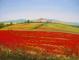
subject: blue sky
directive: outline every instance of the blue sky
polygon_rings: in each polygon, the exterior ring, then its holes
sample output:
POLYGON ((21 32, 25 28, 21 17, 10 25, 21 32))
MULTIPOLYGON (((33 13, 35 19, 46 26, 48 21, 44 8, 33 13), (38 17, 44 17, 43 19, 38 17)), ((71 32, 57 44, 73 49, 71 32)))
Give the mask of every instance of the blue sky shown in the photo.
POLYGON ((30 19, 43 18, 48 18, 55 19, 68 22, 79 22, 79 0, 0 0, 0 21, 6 20, 10 20, 24 18, 30 19))

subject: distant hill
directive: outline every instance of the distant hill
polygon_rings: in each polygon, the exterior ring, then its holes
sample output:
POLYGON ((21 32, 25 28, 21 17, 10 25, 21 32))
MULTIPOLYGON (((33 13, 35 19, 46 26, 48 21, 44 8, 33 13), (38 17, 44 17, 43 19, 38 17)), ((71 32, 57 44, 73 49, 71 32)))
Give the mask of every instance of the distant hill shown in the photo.
POLYGON ((11 22, 16 23, 21 23, 26 21, 26 19, 16 19, 18 20, 13 20, 1 21, 1 23, 7 23, 11 22))
MULTIPOLYGON (((36 22, 46 22, 59 23, 66 24, 70 25, 79 26, 79 23, 77 22, 66 22, 54 19, 49 19, 43 18, 39 18, 37 19, 31 20, 29 21, 36 22)), ((0 23, 7 23, 11 22, 16 23, 22 23, 28 20, 24 19, 17 19, 15 20, 10 20, 4 21, 0 21, 0 23)))
POLYGON ((5 21, 4 23, 10 22, 17 23, 12 25, 11 25, 3 27, 3 28, 0 29, 3 30, 29 30, 42 31, 55 31, 62 32, 66 32, 79 33, 79 27, 78 23, 75 23, 65 22, 53 19, 40 18, 35 20, 31 20, 29 21, 33 21, 28 23, 26 21, 28 20, 25 19, 21 19, 15 20, 5 21), (26 22, 25 24, 23 23, 26 22), (18 25, 18 23, 19 23, 19 24, 18 25))
POLYGON ((79 26, 79 23, 77 22, 66 22, 54 19, 48 19, 44 18, 40 18, 38 19, 37 19, 33 22, 37 21, 35 22, 47 22, 58 23, 70 25, 79 26))
POLYGON ((1 30, 25 30, 38 31, 46 31, 50 32, 51 30, 51 32, 55 31, 58 32, 56 31, 61 32, 66 32, 75 33, 79 33, 79 28, 71 25, 58 23, 43 23, 39 22, 41 23, 34 22, 36 23, 32 23, 20 24, 12 24, 14 25, 4 27, 0 29, 1 30))

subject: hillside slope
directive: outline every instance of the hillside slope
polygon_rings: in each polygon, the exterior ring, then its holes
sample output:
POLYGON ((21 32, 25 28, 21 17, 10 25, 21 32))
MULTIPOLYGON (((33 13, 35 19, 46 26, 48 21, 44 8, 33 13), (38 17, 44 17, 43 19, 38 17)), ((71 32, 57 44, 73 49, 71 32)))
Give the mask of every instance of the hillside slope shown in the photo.
POLYGON ((40 30, 43 31, 41 30, 46 31, 57 31, 64 32, 68 32, 79 33, 79 28, 78 27, 74 27, 70 25, 58 23, 47 23, 45 24, 41 27, 36 30, 40 30))
POLYGON ((66 32, 79 33, 79 28, 77 27, 65 24, 57 23, 28 23, 26 24, 16 24, 6 27, 5 27, 1 29, 0 30, 29 30, 42 31, 53 31, 66 32))
POLYGON ((31 30, 40 25, 44 23, 28 23, 26 24, 13 24, 13 25, 2 28, 1 30, 31 30))

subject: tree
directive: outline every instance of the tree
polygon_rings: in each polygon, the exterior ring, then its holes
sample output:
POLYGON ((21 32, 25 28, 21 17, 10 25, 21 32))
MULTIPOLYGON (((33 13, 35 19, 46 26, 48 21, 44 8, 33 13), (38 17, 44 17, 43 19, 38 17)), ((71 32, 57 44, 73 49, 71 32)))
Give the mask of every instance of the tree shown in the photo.
POLYGON ((13 25, 13 21, 12 23, 11 21, 9 25, 13 25))
POLYGON ((4 23, 0 23, 0 28, 1 28, 5 27, 4 23))
POLYGON ((30 20, 27 20, 27 23, 30 23, 30 20))

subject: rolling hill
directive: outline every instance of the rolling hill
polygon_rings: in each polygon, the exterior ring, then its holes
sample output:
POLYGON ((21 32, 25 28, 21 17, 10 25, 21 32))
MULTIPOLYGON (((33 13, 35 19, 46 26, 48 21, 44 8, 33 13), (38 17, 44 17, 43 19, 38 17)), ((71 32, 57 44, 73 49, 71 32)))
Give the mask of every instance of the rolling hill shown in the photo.
POLYGON ((33 23, 20 24, 14 24, 10 26, 6 26, 6 27, 0 29, 1 30, 29 30, 42 31, 54 31, 65 32, 78 33, 79 33, 79 28, 74 26, 62 23, 58 23, 44 22, 35 22, 33 23))
POLYGON ((0 59, 3 60, 7 60, 5 59, 12 60, 24 60, 22 59, 26 60, 24 59, 29 60, 73 60, 71 59, 76 60, 78 60, 79 58, 79 46, 78 48, 79 44, 79 27, 78 27, 74 25, 70 25, 66 23, 58 21, 53 21, 53 22, 45 20, 45 19, 40 20, 42 21, 30 22, 21 23, 11 24, 11 23, 8 25, 1 24, 0 33, 0 59))

